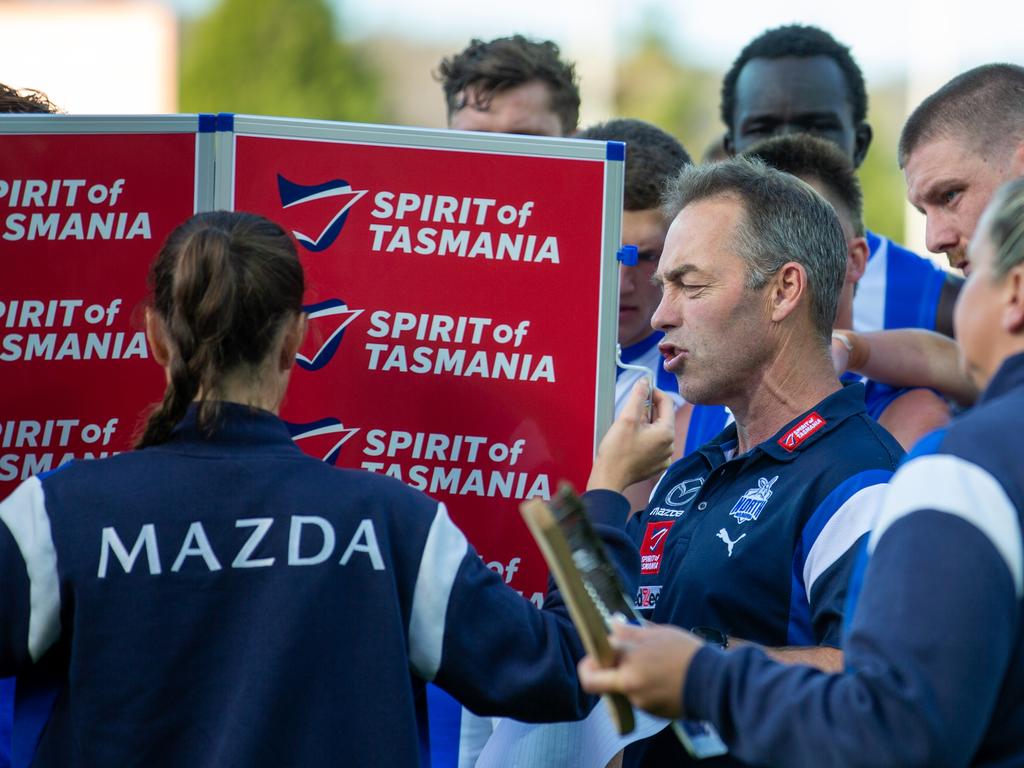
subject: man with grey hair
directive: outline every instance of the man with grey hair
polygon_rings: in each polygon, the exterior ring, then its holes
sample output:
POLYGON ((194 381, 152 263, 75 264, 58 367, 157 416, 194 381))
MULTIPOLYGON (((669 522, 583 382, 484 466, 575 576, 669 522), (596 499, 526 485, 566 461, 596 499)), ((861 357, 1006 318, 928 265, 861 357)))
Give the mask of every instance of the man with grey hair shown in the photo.
MULTIPOLYGON (((651 323, 665 334, 660 346, 667 370, 677 375, 681 396, 694 403, 727 405, 736 419, 721 434, 671 466, 658 484, 646 509, 629 523, 641 551, 641 577, 636 606, 652 620, 693 629, 721 645, 737 644, 736 637, 771 648, 775 658, 833 669, 842 667, 838 647, 848 580, 857 547, 869 530, 875 503, 903 453, 897 442, 865 413, 863 385, 840 386, 830 363, 829 342, 846 268, 846 241, 835 211, 810 186, 757 160, 741 158, 683 170, 666 194, 665 209, 672 222, 655 276, 664 294, 651 323)), ((687 756, 670 730, 626 748, 624 766, 677 764, 687 756)), ((603 447, 597 462, 616 461, 617 444, 603 447)))
POLYGON ((615 669, 599 670, 590 659, 580 664, 580 683, 591 692, 624 692, 637 705, 666 717, 706 717, 716 724, 735 752, 764 765, 815 766, 1019 766, 1024 764, 1024 536, 1024 466, 1016 457, 1018 436, 1024 429, 1024 180, 1010 181, 995 194, 969 246, 974 268, 959 297, 954 318, 967 372, 984 391, 980 403, 964 417, 922 441, 892 479, 850 589, 852 612, 844 638, 846 669, 834 675, 798 668, 783 669, 753 648, 722 654, 689 633, 666 627, 618 627, 616 640, 622 650, 615 669))
MULTIPOLYGON (((869 252, 862 216, 862 193, 854 168, 846 156, 833 143, 805 134, 795 134, 771 138, 755 145, 744 154, 761 159, 772 167, 790 173, 808 183, 832 204, 840 220, 847 242, 847 258, 846 279, 840 295, 835 327, 841 329, 853 328, 853 306, 858 284, 864 274, 869 252)), ((865 378, 866 411, 908 451, 923 436, 947 424, 950 417, 949 407, 943 398, 929 388, 897 388, 865 378)), ((856 376, 848 375, 842 380, 857 380, 856 376)))

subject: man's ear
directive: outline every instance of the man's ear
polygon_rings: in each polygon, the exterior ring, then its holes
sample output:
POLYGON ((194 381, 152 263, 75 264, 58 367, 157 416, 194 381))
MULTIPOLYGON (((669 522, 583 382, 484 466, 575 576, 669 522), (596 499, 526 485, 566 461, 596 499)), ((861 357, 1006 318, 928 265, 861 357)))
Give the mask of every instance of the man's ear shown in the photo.
POLYGON ((154 360, 164 368, 168 367, 170 359, 170 346, 164 321, 152 307, 147 307, 145 311, 145 331, 148 345, 154 360))
POLYGON ((862 122, 855 128, 855 138, 853 162, 855 168, 858 168, 863 163, 871 143, 873 136, 873 132, 871 126, 866 122, 862 122))
POLYGON ((1013 179, 1014 178, 1024 176, 1024 140, 1015 149, 1012 156, 1010 166, 1013 179))
POLYGON ((846 280, 847 283, 856 285, 863 276, 865 271, 870 251, 866 238, 862 237, 857 237, 847 242, 847 257, 846 280))
POLYGON ((280 370, 285 371, 290 370, 294 365, 297 353, 305 338, 308 327, 308 321, 306 313, 300 312, 292 322, 287 326, 281 348, 279 363, 280 370))
POLYGON ((1009 270, 1004 279, 1004 291, 1002 295, 1004 302, 1002 317, 1003 329, 1012 334, 1024 334, 1024 265, 1018 264, 1009 270))
POLYGON ((787 262, 773 277, 768 286, 769 293, 768 300, 770 305, 771 319, 776 322, 781 322, 793 313, 807 294, 807 275, 804 267, 796 262, 787 262))

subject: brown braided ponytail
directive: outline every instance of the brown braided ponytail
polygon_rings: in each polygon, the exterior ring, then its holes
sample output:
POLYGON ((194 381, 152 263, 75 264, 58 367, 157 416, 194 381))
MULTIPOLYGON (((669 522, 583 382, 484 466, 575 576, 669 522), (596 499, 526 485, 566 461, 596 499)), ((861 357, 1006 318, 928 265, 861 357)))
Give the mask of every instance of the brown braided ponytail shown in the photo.
POLYGON ((199 397, 199 426, 207 435, 214 430, 218 411, 218 383, 224 375, 242 365, 257 366, 265 359, 285 320, 301 312, 304 277, 293 243, 278 225, 254 214, 227 212, 199 213, 175 229, 166 240, 149 273, 154 309, 164 322, 170 347, 169 380, 162 402, 152 412, 136 447, 145 447, 165 442, 192 402, 199 397))

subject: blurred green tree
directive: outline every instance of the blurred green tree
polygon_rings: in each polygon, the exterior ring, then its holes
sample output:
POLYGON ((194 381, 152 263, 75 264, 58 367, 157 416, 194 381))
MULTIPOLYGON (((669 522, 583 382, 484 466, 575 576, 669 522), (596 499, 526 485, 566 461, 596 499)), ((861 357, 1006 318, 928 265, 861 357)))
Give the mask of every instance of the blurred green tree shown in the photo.
POLYGON ((897 149, 899 134, 905 119, 904 88, 902 82, 894 82, 870 89, 868 122, 872 125, 874 136, 867 156, 858 173, 864 195, 864 219, 867 226, 874 231, 894 239, 898 242, 904 242, 905 180, 897 161, 897 149))
POLYGON ((619 63, 615 96, 615 108, 618 115, 646 120, 676 136, 695 160, 699 161, 705 149, 722 131, 718 115, 718 91, 720 76, 716 73, 690 66, 678 59, 664 35, 663 28, 650 21, 627 56, 619 63))
POLYGON ((221 0, 210 12, 184 29, 180 85, 180 102, 183 112, 230 112, 369 122, 384 120, 379 77, 366 58, 340 37, 336 18, 326 0, 221 0))

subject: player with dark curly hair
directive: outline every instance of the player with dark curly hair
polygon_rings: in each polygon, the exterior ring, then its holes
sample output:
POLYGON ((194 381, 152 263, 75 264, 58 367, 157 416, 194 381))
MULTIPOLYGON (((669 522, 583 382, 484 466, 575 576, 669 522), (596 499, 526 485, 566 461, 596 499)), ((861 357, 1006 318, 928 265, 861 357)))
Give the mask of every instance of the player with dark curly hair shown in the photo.
POLYGON ((580 97, 574 64, 561 60, 559 47, 552 41, 533 41, 519 34, 487 41, 473 39, 464 51, 441 61, 436 77, 442 83, 446 99, 449 128, 464 130, 554 136, 565 136, 575 132, 579 117, 580 97))

